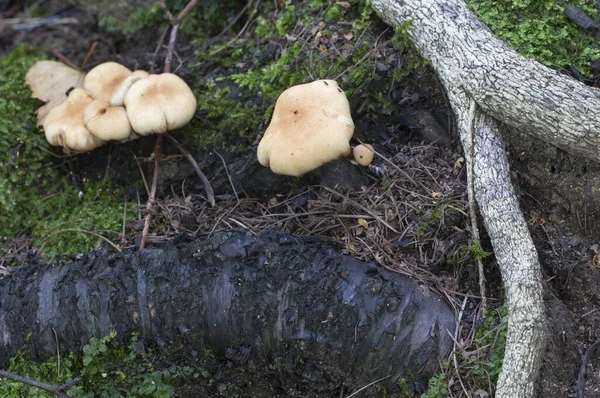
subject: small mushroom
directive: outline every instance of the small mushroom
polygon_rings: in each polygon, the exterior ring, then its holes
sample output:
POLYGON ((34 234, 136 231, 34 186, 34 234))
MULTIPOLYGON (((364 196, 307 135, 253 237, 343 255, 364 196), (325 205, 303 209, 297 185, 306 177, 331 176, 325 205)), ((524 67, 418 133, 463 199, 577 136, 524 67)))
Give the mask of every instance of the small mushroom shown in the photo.
POLYGON ((148 76, 148 72, 141 70, 132 72, 124 66, 114 62, 106 62, 95 67, 89 71, 84 80, 84 88, 93 98, 108 101, 111 106, 123 106, 126 93, 135 82, 148 76))
POLYGON ((77 88, 72 90, 65 101, 51 110, 46 117, 43 124, 47 140, 51 145, 58 146, 62 146, 66 152, 74 151, 81 152, 92 150, 104 144, 105 142, 91 134, 84 124, 83 115, 84 110, 93 100, 83 89, 77 88))
POLYGON ((85 108, 83 115, 84 122, 89 131, 98 138, 104 141, 114 140, 119 141, 127 140, 132 135, 132 129, 125 108, 121 106, 117 106, 111 107, 108 101, 104 100, 95 100, 85 108))
POLYGON ((196 99, 188 85, 179 76, 169 73, 151 75, 144 79, 136 81, 126 93, 124 102, 129 120, 134 131, 140 135, 159 134, 182 127, 192 119, 197 107, 196 99))
POLYGON ((355 161, 359 164, 363 166, 367 166, 371 164, 373 160, 374 156, 374 150, 372 145, 368 144, 361 144, 354 147, 353 152, 353 157, 355 161))
POLYGON ((352 122, 349 103, 344 92, 334 80, 318 80, 313 82, 292 87, 282 93, 276 103, 272 119, 257 148, 257 156, 260 163, 277 174, 299 176, 317 168, 328 162, 352 154, 349 143, 354 131, 354 123, 352 122))

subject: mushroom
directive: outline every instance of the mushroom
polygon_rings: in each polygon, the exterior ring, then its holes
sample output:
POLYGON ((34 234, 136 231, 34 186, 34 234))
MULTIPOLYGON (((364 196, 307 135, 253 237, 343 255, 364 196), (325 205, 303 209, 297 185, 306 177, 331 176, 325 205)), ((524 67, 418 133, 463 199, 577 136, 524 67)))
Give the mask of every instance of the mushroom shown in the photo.
POLYGON ((141 70, 132 72, 124 66, 114 62, 106 62, 95 67, 89 71, 84 80, 84 88, 93 98, 108 101, 111 106, 123 106, 126 93, 135 82, 148 76, 148 72, 141 70))
POLYGON ((351 151, 349 143, 354 131, 354 123, 352 122, 349 103, 344 92, 334 80, 318 80, 313 82, 292 87, 283 92, 277 100, 271 122, 258 145, 257 156, 260 163, 277 174, 293 176, 300 176, 330 161, 350 155, 351 151))
POLYGON ((354 147, 353 152, 353 157, 356 162, 362 166, 366 166, 370 165, 373 160, 374 156, 374 150, 372 145, 368 144, 361 144, 354 147))
POLYGON ((75 151, 82 152, 94 149, 104 144, 104 142, 90 133, 84 124, 83 115, 84 109, 94 100, 82 88, 74 88, 65 101, 51 110, 46 117, 43 124, 47 140, 51 145, 58 146, 62 146, 66 152, 75 151))
POLYGON ((136 81, 126 93, 124 102, 129 120, 134 131, 140 135, 161 134, 167 131, 176 129, 188 123, 194 115, 196 110, 196 99, 188 85, 179 76, 169 73, 151 75, 144 79, 136 81))
POLYGON ((103 141, 115 140, 120 141, 127 140, 132 135, 132 129, 125 108, 121 106, 117 106, 111 107, 108 101, 104 100, 95 100, 85 108, 83 115, 83 119, 86 126, 91 133, 103 141))

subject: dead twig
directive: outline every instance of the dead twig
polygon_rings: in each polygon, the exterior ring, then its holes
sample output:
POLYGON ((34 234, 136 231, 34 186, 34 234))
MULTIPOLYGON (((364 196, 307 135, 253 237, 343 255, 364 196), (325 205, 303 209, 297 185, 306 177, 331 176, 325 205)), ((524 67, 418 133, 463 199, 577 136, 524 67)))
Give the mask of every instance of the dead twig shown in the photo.
MULTIPOLYGON (((473 238, 473 244, 480 244, 480 238, 478 226, 475 199, 475 193, 474 180, 475 176, 474 165, 474 160, 475 134, 473 125, 476 111, 476 104, 474 100, 471 100, 468 116, 468 126, 467 130, 470 137, 470 144, 469 153, 466 154, 468 167, 467 180, 467 186, 469 206, 469 214, 471 221, 471 226, 473 238)), ((487 307, 485 277, 483 265, 481 258, 475 258, 478 268, 480 292, 482 299, 481 303, 482 307, 482 317, 486 317, 487 307)))
POLYGON ((40 246, 38 251, 42 253, 45 246, 50 238, 61 233, 68 232, 72 232, 83 233, 91 235, 99 238, 103 240, 119 252, 123 251, 119 247, 106 237, 95 232, 82 229, 78 228, 65 228, 46 236, 46 237, 40 246))
POLYGON ((208 179, 202 171, 194 158, 175 138, 168 134, 167 133, 167 137, 171 139, 171 140, 182 154, 189 162, 193 167, 196 173, 201 180, 204 186, 207 198, 213 208, 216 204, 216 203, 213 189, 208 179))
MULTIPOLYGON (((453 335, 451 335, 452 339, 453 339, 454 345, 452 354, 453 362, 458 380, 467 398, 470 398, 470 395, 467 390, 464 384, 460 375, 457 357, 456 353, 458 345, 457 339, 459 338, 460 326, 462 318, 468 299, 468 297, 465 297, 459 311, 458 317, 455 330, 453 335)), ((450 331, 447 332, 450 333, 450 331)))
POLYGON ((94 41, 90 47, 90 48, 83 61, 82 62, 81 66, 79 69, 81 72, 84 69, 88 61, 96 47, 99 43, 98 41, 94 41))
POLYGON ((354 396, 367 388, 373 385, 390 377, 392 376, 390 375, 383 377, 372 382, 364 386, 353 393, 347 396, 346 398, 350 398, 354 396))
POLYGON ((53 328, 52 328, 55 338, 56 345, 57 361, 57 376, 61 376, 60 375, 61 358, 60 353, 59 342, 56 330, 53 328))
POLYGON ((400 232, 398 231, 389 224, 379 216, 372 211, 361 204, 351 199, 347 196, 336 191, 326 186, 321 186, 327 191, 341 197, 369 214, 380 223, 384 225, 389 229, 395 233, 400 235, 400 232))
MULTIPOLYGON (((155 166, 152 185, 146 208, 146 215, 144 221, 144 225, 140 242, 139 249, 142 250, 145 246, 149 229, 150 221, 152 213, 152 209, 155 198, 162 151, 163 135, 159 134, 156 139, 155 147, 154 151, 155 155, 155 166)), ((171 70, 171 63, 179 26, 182 21, 193 9, 199 0, 190 0, 186 6, 177 17, 175 20, 163 0, 161 0, 161 3, 172 24, 171 32, 164 65, 163 73, 169 73, 171 70)))
POLYGON ((39 28, 44 26, 59 25, 64 25, 69 24, 76 25, 80 23, 79 19, 72 17, 62 17, 62 18, 57 15, 47 18, 4 18, 3 23, 9 26, 16 31, 31 32, 39 28))
POLYGON ((65 56, 58 50, 55 47, 51 46, 50 48, 50 52, 61 61, 65 64, 74 69, 79 70, 79 66, 76 65, 65 56))
MULTIPOLYGON (((210 55, 213 56, 217 54, 224 49, 229 47, 232 44, 240 37, 241 37, 248 27, 252 21, 253 16, 256 14, 258 6, 260 2, 261 1, 256 1, 255 6, 252 10, 245 24, 235 37, 234 37, 221 47, 211 52, 210 55)), ((248 8, 252 7, 251 6, 252 1, 250 1, 248 5, 248 8)))
POLYGON ((159 171, 159 166, 162 153, 162 149, 163 135, 159 133, 156 138, 154 153, 155 158, 153 178, 150 193, 147 201, 146 212, 139 249, 140 250, 144 249, 149 229, 150 221, 152 214, 152 210, 155 198, 157 187, 159 171))
POLYGON ((154 69, 156 58, 160 49, 163 45, 163 43, 165 39, 169 29, 168 25, 164 30, 159 39, 157 45, 150 62, 149 64, 150 66, 150 73, 154 69))
POLYGON ((240 200, 239 196, 238 196, 236 188, 233 182, 226 163, 224 159, 216 149, 214 151, 221 160, 222 162, 227 176, 237 201, 239 202, 240 200))
POLYGON ((577 398, 584 398, 585 377, 586 365, 590 355, 592 354, 600 343, 600 339, 598 339, 588 348, 582 356, 579 373, 577 383, 577 398))
POLYGON ((58 386, 49 384, 25 377, 6 371, 0 370, 0 377, 3 377, 28 385, 47 391, 54 394, 56 396, 62 398, 67 398, 71 397, 66 392, 75 385, 81 380, 81 376, 76 377, 76 378, 69 382, 58 386))

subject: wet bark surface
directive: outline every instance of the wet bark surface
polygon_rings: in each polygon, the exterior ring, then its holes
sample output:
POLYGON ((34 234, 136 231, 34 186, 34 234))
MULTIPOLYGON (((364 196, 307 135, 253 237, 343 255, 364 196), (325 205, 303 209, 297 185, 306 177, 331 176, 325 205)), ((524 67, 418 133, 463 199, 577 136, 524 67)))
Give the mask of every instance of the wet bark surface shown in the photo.
POLYGON ((313 239, 302 239, 270 231, 257 237, 245 232, 234 231, 191 242, 174 242, 140 251, 121 253, 94 252, 71 264, 32 265, 22 268, 0 281, 0 359, 5 364, 25 343, 26 336, 31 336, 27 345, 36 359, 55 355, 58 340, 61 352, 80 349, 92 336, 102 337, 114 330, 123 341, 136 331, 147 341, 156 342, 159 347, 178 347, 190 350, 211 349, 216 355, 234 357, 240 363, 267 364, 275 358, 285 364, 294 364, 296 373, 317 383, 325 380, 361 384, 387 376, 386 384, 391 386, 401 379, 419 384, 427 381, 453 346, 449 331, 455 330, 455 314, 437 295, 410 279, 337 253, 331 247, 313 239))

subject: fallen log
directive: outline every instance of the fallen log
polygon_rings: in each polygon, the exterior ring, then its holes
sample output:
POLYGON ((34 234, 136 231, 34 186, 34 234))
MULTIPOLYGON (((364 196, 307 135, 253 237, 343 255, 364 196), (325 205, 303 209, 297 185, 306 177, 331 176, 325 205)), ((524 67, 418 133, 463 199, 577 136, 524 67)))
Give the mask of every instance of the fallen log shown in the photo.
POLYGON ((113 331, 125 342, 133 331, 159 346, 175 346, 198 351, 208 349, 220 356, 233 352, 258 366, 277 362, 292 365, 296 373, 315 380, 331 380, 356 386, 384 377, 391 388, 400 380, 422 389, 452 348, 450 332, 456 328, 454 313, 437 295, 410 279, 337 253, 329 246, 315 239, 298 238, 273 232, 256 237, 246 232, 233 231, 192 242, 172 242, 166 245, 122 253, 94 252, 71 264, 33 265, 22 268, 0 281, 0 364, 5 365, 10 357, 26 344, 35 359, 44 359, 57 352, 57 341, 61 352, 80 349, 93 336, 102 337, 113 331))

